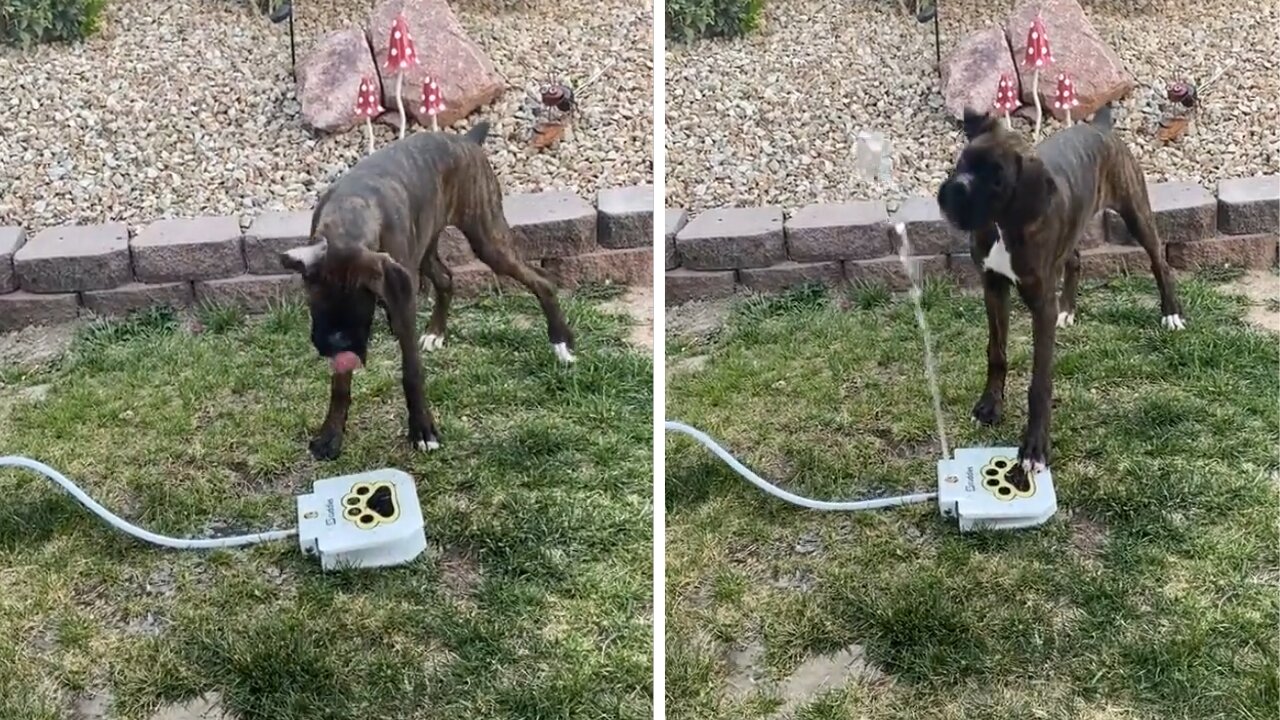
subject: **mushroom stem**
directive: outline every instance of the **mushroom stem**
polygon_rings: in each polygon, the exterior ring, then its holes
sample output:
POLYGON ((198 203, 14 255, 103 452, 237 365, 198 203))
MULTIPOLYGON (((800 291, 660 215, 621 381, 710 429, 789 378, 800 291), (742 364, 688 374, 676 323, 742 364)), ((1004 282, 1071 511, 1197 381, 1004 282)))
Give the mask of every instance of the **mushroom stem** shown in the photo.
POLYGON ((1012 130, 1011 118, 1010 114, 1008 110, 1004 111, 1004 115, 1006 122, 1006 129, 1012 130))
POLYGON ((437 117, 434 113, 431 117, 432 123, 432 132, 439 132, 439 127, 437 117))
POLYGON ((1066 120, 1066 126, 1071 127, 1073 123, 1072 121, 1070 108, 1069 106, 1065 108, 1066 120))
POLYGON ((1042 109, 1038 91, 1039 69, 1033 70, 1033 82, 1032 93, 1036 111, 1035 116, 1036 121, 1035 123, 1034 138, 1038 141, 1040 135, 1042 122, 1042 109))
POLYGON ((404 73, 402 72, 397 74, 396 94, 397 104, 400 117, 399 140, 404 138, 406 123, 406 117, 403 104, 402 93, 402 89, 404 73))
POLYGON ((374 150, 374 136, 372 128, 372 119, 366 115, 366 124, 369 152, 371 154, 374 150))

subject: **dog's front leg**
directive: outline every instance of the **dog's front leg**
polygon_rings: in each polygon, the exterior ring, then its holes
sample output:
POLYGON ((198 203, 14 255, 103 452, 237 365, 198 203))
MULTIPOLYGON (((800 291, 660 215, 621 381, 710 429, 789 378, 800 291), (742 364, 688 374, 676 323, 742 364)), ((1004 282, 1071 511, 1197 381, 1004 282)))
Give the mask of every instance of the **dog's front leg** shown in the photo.
POLYGON ((988 323, 987 376, 985 389, 973 411, 974 419, 983 425, 992 425, 998 422, 1002 413, 1007 365, 1007 344, 1009 313, 1009 290, 1010 282, 1006 277, 986 271, 983 275, 984 299, 988 323))
POLYGON ((345 430, 345 426, 351 402, 351 392, 352 372, 334 373, 331 377, 331 391, 328 411, 320 430, 310 443, 309 448, 313 457, 318 460, 334 460, 341 454, 345 430))
POLYGON ((408 440, 416 449, 425 451, 439 448, 439 438, 432 414, 425 400, 424 376, 415 325, 416 298, 410 294, 407 300, 403 299, 388 308, 388 319, 399 345, 402 358, 402 382, 408 417, 408 440))
POLYGON ((1050 453, 1050 420, 1052 399, 1053 369, 1057 320, 1057 307, 1056 294, 1051 284, 1039 287, 1028 288, 1023 297, 1032 313, 1033 349, 1033 363, 1032 376, 1028 393, 1028 418, 1019 452, 1019 458, 1025 472, 1037 472, 1047 467, 1050 453))

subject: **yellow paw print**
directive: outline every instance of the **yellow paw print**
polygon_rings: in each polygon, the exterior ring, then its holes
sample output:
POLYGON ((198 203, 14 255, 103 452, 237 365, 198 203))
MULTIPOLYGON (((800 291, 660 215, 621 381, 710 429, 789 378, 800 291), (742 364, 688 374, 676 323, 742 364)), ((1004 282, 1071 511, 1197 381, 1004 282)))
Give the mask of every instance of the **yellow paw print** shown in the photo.
POLYGON ((394 522, 399 517, 399 505, 394 484, 387 482, 373 483, 359 483, 353 486, 350 491, 342 500, 344 518, 362 530, 371 530, 381 525, 394 522))
POLYGON ((1016 498, 1028 498, 1035 494, 1035 482, 1034 477, 1027 477, 1017 465, 1015 458, 994 457, 981 470, 982 486, 999 500, 1004 501, 1010 501, 1016 498), (1009 474, 1017 469, 1019 484, 1025 484, 1026 489, 1021 489, 1009 480, 1009 474))

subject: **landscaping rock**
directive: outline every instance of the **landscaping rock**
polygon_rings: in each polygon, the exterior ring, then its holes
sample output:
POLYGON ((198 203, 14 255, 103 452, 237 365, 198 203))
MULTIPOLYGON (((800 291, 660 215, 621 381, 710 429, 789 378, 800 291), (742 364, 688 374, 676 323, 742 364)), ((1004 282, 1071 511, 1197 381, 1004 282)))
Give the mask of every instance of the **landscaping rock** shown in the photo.
POLYGON ((245 269, 239 222, 235 217, 203 217, 199 218, 158 220, 143 228, 130 242, 134 276, 140 282, 163 283, 187 280, 207 280, 230 277, 243 273, 245 269))
POLYGON ((418 111, 422 104, 422 82, 428 74, 439 82, 446 109, 436 117, 441 128, 450 125, 500 96, 507 85, 488 56, 469 37, 446 0, 385 0, 378 4, 369 16, 366 26, 368 42, 382 77, 383 103, 390 113, 382 119, 398 125, 399 121, 395 95, 396 75, 384 69, 388 53, 391 26, 397 16, 403 12, 419 58, 419 64, 404 71, 402 95, 406 116, 427 127, 431 125, 431 117, 418 111))
POLYGON ((527 292, 523 285, 508 277, 499 277, 486 265, 479 261, 452 268, 452 279, 455 297, 469 298, 487 294, 496 290, 500 287, 513 292, 527 292))
POLYGON ((32 325, 48 325, 76 320, 79 309, 76 293, 39 294, 21 291, 0 295, 0 332, 5 332, 32 325))
POLYGON ((231 278, 194 282, 194 296, 197 303, 224 306, 237 307, 247 312, 263 312, 274 306, 300 294, 302 286, 301 276, 297 274, 282 274, 278 275, 243 275, 231 278))
POLYGON ((292 212, 265 212, 254 219, 243 239, 243 250, 247 273, 269 275, 282 273, 284 269, 279 258, 281 253, 310 243, 310 225, 312 213, 308 211, 292 212))
POLYGON ((0 227, 0 293, 9 293, 17 289, 18 285, 13 265, 13 256, 25 243, 25 233, 21 227, 0 227))
POLYGON ((587 282, 600 283, 609 282, 627 285, 651 286, 653 281, 653 253, 650 247, 604 250, 562 258, 548 258, 543 266, 559 286, 565 288, 573 288, 587 282))
POLYGON ((1053 108, 1057 73, 1064 72, 1073 80, 1080 105, 1072 109, 1073 118, 1085 118, 1108 102, 1122 98, 1135 88, 1134 79, 1124 67, 1119 57, 1101 38, 1077 0, 1033 0, 1018 6, 1006 19, 1004 29, 1018 69, 1023 101, 1032 105, 1032 69, 1024 65, 1027 35, 1034 19, 1039 15, 1043 21, 1055 63, 1040 71, 1039 92, 1043 111, 1061 120, 1065 119, 1065 112, 1053 108))
POLYGON ((599 244, 606 249, 653 247, 653 212, 654 188, 650 185, 603 189, 597 195, 599 244))
POLYGON ((546 192, 508 195, 504 199, 504 213, 515 234, 516 249, 526 260, 568 256, 596 250, 597 210, 577 195, 563 191, 546 192))
POLYGON ((1106 232, 1104 222, 1104 218, 1105 212, 1099 212, 1086 226, 1083 232, 1077 242, 1077 248, 1082 251, 1088 249, 1099 247, 1106 243, 1106 232))
MULTIPOLYGON (((1230 235, 1237 235, 1280 232, 1280 174, 1255 177, 1223 180, 1218 183, 1218 211, 1217 226, 1219 232, 1230 235)), ((4 243, 0 239, 0 253, 4 243)))
POLYGON ((1150 272, 1150 260, 1143 247, 1108 244, 1081 252, 1081 277, 1087 279, 1100 279, 1133 273, 1150 272))
POLYGON ((310 52, 298 62, 296 94, 301 107, 300 113, 304 125, 325 132, 345 132, 364 121, 355 114, 355 101, 362 78, 369 77, 374 83, 380 80, 363 28, 352 27, 327 33, 316 40, 310 52))
POLYGON ((1197 270, 1211 268, 1224 268, 1266 270, 1276 265, 1280 239, 1274 232, 1251 235, 1224 236, 1191 243, 1172 244, 1168 246, 1168 262, 1173 267, 1184 270, 1197 270))
POLYGON ((187 282, 161 284, 131 283, 115 289, 85 292, 82 296, 83 306, 97 315, 107 317, 121 317, 133 312, 156 306, 168 306, 174 308, 183 308, 191 305, 194 298, 192 284, 187 282))
POLYGON ((982 288, 982 273, 968 253, 954 253, 948 255, 946 259, 946 266, 948 274, 959 286, 969 288, 982 288))
POLYGON ((1011 54, 1008 40, 1002 27, 994 26, 963 37, 950 55, 943 59, 941 83, 944 107, 948 114, 960 120, 966 107, 976 111, 991 112, 1001 74, 1006 73, 1014 83, 1018 83, 1018 75, 1011 54))
POLYGON ((707 272, 694 271, 681 268, 668 271, 665 278, 665 304, 669 306, 697 300, 704 300, 726 298, 733 295, 735 284, 735 272, 731 270, 707 272))
MULTIPOLYGON (((929 197, 912 197, 903 201, 898 211, 890 220, 890 224, 905 223, 908 237, 914 255, 934 255, 969 250, 969 240, 967 235, 954 228, 943 219, 935 198, 929 197)), ((899 252, 897 237, 895 233, 890 240, 891 250, 895 254, 899 252)))
MULTIPOLYGON (((1168 245, 1211 237, 1216 234, 1217 202, 1208 189, 1194 183, 1180 182, 1148 183, 1148 192, 1152 211, 1155 216, 1156 230, 1162 241, 1168 245)), ((1124 245, 1136 244, 1137 240, 1130 235, 1121 217, 1113 211, 1107 211, 1106 228, 1107 243, 1124 245)))
MULTIPOLYGON (((889 256, 872 260, 860 260, 844 262, 845 276, 849 282, 857 284, 883 285, 894 291, 902 291, 911 288, 911 281, 899 258, 895 256, 889 256)), ((914 258, 920 265, 921 278, 938 277, 946 277, 948 272, 947 255, 931 255, 914 258)))
POLYGON ((781 209, 776 207, 758 208, 727 208, 710 210, 697 216, 676 234, 676 244, 682 266, 691 270, 724 270, 755 267, 766 267, 787 259, 781 209))
POLYGON ((55 227, 43 230, 14 253, 13 258, 15 274, 22 289, 36 293, 59 293, 113 288, 131 281, 132 276, 126 227, 122 224, 112 223, 100 225, 55 227))
POLYGON ((468 240, 459 229, 454 226, 450 225, 440 234, 437 254, 446 266, 452 268, 456 266, 465 265, 478 262, 468 240))
POLYGON ((841 204, 824 204, 810 205, 799 210, 785 224, 787 252, 791 260, 801 263, 851 259, 869 259, 883 256, 892 250, 887 233, 888 212, 883 201, 866 201, 841 204))
POLYGON ((837 260, 828 262, 806 263, 786 262, 766 268, 743 269, 739 272, 741 284, 753 291, 763 293, 775 293, 784 291, 790 288, 809 283, 820 283, 827 286, 835 286, 843 282, 844 274, 842 263, 837 260))
POLYGON ((670 270, 679 266, 679 259, 676 242, 677 233, 685 226, 688 220, 688 215, 684 210, 667 208, 665 214, 665 260, 666 270, 670 270))

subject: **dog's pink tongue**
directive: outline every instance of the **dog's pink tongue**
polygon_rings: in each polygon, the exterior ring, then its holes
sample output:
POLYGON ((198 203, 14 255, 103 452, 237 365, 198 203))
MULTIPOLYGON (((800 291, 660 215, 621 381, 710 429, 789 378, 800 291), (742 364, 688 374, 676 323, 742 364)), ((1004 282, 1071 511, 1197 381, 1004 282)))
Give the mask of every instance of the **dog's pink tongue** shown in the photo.
POLYGON ((331 365, 332 369, 335 374, 343 374, 350 373, 362 366, 360 359, 355 353, 348 351, 342 351, 333 356, 331 360, 331 365))

